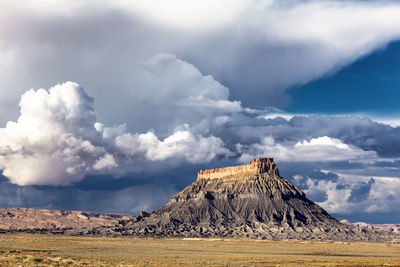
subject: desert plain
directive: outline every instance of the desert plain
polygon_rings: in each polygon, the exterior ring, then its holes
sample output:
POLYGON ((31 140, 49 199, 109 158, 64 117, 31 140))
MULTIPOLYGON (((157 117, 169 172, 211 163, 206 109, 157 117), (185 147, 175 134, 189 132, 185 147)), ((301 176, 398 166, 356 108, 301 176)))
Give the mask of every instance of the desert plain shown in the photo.
POLYGON ((0 266, 281 266, 285 265, 294 266, 400 266, 400 244, 382 243, 295 241, 281 241, 238 239, 167 239, 116 237, 58 236, 52 235, 3 234, 0 237, 0 266))

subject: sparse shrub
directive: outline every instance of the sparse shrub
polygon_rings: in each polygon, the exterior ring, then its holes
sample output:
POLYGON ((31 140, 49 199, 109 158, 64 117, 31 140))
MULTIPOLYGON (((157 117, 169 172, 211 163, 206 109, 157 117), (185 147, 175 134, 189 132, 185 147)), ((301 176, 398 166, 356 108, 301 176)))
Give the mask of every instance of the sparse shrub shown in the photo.
POLYGON ((19 256, 15 256, 14 259, 17 260, 23 260, 27 258, 27 256, 26 255, 23 255, 19 256))
POLYGON ((0 250, 0 254, 2 254, 6 252, 4 250, 0 250))
POLYGON ((36 263, 39 263, 43 261, 43 258, 34 256, 33 256, 29 259, 32 261, 36 263))
POLYGON ((66 259, 62 260, 63 265, 64 264, 69 264, 67 265, 72 264, 75 263, 70 259, 66 259))
POLYGON ((9 251, 11 253, 19 253, 19 251, 14 249, 9 251))
POLYGON ((47 263, 52 263, 56 261, 50 258, 47 258, 42 262, 47 263))

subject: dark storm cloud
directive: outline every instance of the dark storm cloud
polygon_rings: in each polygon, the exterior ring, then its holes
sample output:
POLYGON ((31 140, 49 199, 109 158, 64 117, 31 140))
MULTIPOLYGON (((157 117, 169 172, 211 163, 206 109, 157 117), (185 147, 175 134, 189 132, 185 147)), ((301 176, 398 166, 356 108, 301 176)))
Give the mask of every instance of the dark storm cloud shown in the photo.
MULTIPOLYGON (((137 215, 141 210, 151 211, 163 205, 169 201, 169 198, 177 192, 171 185, 166 184, 162 185, 150 184, 129 186, 118 189, 103 190, 94 188, 83 190, 76 186, 68 187, 30 186, 21 186, 10 184, 4 177, 0 182, 0 207, 21 207, 54 209, 77 210, 96 211, 137 215)), ((115 181, 115 178, 109 178, 115 181)))
POLYGON ((372 177, 367 183, 365 182, 358 183, 356 187, 352 189, 349 199, 350 202, 360 202, 367 199, 369 194, 371 190, 371 186, 375 183, 375 181, 372 177))
POLYGON ((328 197, 326 192, 322 190, 316 189, 313 190, 307 194, 307 197, 312 200, 318 202, 322 202, 326 200, 327 200, 328 197))
POLYGON ((392 161, 387 161, 381 160, 383 161, 378 161, 374 163, 375 166, 380 167, 397 168, 399 168, 400 166, 400 160, 392 161))

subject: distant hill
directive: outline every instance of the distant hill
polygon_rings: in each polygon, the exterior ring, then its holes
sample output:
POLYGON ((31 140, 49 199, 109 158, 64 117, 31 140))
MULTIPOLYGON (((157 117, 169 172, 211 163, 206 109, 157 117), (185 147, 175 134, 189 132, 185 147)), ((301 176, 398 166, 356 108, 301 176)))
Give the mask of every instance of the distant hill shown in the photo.
POLYGON ((342 223, 349 224, 362 228, 366 228, 370 229, 381 230, 395 233, 400 234, 400 224, 373 224, 362 222, 358 222, 352 223, 345 219, 344 219, 340 221, 342 223))
POLYGON ((94 212, 72 211, 51 210, 43 209, 39 210, 30 208, 0 208, 0 232, 23 232, 38 233, 42 232, 60 234, 80 234, 87 233, 91 229, 97 227, 108 227, 117 223, 121 220, 128 220, 135 217, 124 215, 94 212))

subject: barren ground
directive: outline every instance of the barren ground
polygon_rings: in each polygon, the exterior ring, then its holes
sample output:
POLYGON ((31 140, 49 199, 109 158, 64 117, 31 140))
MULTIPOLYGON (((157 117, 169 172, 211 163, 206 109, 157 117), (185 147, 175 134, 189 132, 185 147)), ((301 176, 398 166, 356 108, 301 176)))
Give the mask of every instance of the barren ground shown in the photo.
POLYGON ((277 266, 287 264, 291 266, 321 266, 325 265, 336 266, 400 266, 400 244, 364 243, 342 243, 295 241, 265 241, 242 239, 149 239, 127 238, 54 236, 46 235, 21 235, 2 234, 0 238, 0 266, 106 266, 245 266, 277 266))

